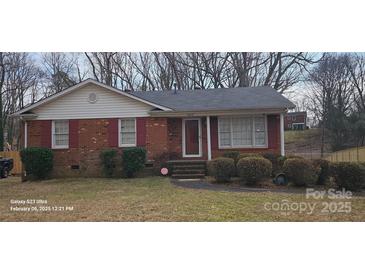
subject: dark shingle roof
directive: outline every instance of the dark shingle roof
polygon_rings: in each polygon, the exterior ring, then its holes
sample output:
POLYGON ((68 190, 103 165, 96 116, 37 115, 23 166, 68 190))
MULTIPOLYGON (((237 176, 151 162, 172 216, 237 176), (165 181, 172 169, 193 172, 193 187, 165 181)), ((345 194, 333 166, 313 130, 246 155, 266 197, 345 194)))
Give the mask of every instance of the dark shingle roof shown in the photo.
POLYGON ((130 94, 157 104, 170 108, 175 111, 198 111, 221 110, 233 110, 256 109, 287 109, 294 108, 295 105, 274 89, 269 87, 245 87, 243 88, 226 88, 199 90, 181 91, 183 90, 173 91, 167 91, 131 92, 130 94))

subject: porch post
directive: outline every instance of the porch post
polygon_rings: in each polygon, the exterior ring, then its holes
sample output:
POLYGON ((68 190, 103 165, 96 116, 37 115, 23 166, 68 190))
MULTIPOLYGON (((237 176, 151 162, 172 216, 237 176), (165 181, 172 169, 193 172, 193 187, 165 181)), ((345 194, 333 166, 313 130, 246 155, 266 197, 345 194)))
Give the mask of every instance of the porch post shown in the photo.
POLYGON ((281 113, 280 116, 280 141, 281 155, 284 156, 285 156, 285 150, 284 145, 285 145, 284 141, 285 137, 284 130, 284 113, 281 113))
POLYGON ((206 117, 207 133, 207 146, 208 156, 208 160, 211 160, 212 157, 211 152, 211 138, 210 121, 210 116, 208 116, 206 117))
POLYGON ((27 148, 28 140, 26 139, 28 139, 27 135, 28 133, 28 129, 27 122, 25 119, 24 124, 24 148, 27 148))

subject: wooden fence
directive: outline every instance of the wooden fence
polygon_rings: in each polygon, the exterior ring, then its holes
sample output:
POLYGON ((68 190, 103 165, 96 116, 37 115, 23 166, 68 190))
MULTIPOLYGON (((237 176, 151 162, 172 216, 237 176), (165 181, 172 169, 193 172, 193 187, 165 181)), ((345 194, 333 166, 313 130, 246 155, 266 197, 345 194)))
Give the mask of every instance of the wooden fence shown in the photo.
POLYGON ((14 166, 11 172, 11 174, 21 174, 22 170, 22 164, 19 151, 2 151, 4 152, 0 152, 0 157, 7 158, 12 158, 14 163, 14 166))
POLYGON ((355 148, 338 151, 331 154, 330 156, 326 157, 326 159, 332 162, 365 162, 365 147, 357 147, 359 148, 355 148))

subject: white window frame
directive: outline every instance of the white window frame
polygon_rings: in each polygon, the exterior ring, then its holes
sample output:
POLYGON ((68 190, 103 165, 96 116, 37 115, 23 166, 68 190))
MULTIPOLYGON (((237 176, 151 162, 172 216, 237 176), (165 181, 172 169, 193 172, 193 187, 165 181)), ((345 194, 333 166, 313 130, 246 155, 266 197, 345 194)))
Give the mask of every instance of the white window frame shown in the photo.
POLYGON ((136 147, 137 145, 137 119, 133 117, 123 117, 118 119, 118 141, 119 147, 136 147), (122 144, 121 141, 122 141, 121 136, 121 121, 124 120, 131 120, 134 119, 134 133, 135 131, 134 143, 132 144, 122 144))
MULTIPOLYGON (((66 121, 69 123, 69 122, 69 120, 65 119, 61 119, 63 120, 52 120, 52 149, 67 149, 69 148, 70 138, 70 128, 69 128, 68 129, 68 144, 66 145, 56 145, 55 142, 55 122, 66 121)), ((68 128, 69 126, 70 125, 68 123, 68 128)))
POLYGON ((218 119, 218 148, 221 149, 243 148, 268 148, 268 134, 267 119, 267 115, 242 115, 238 116, 219 116, 218 119), (251 118, 252 128, 252 145, 244 145, 236 146, 238 145, 233 145, 233 139, 232 122, 232 118, 251 118), (220 119, 224 119, 225 118, 230 118, 231 138, 231 145, 227 146, 225 146, 221 145, 220 132, 220 119), (255 123, 254 121, 255 117, 260 118, 264 117, 265 129, 265 145, 256 145, 255 142, 256 142, 255 135, 255 123))

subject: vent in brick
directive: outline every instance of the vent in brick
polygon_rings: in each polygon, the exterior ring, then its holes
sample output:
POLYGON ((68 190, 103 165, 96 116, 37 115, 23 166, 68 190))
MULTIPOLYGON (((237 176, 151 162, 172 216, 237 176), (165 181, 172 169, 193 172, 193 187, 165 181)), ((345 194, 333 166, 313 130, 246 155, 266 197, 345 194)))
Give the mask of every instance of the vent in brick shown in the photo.
POLYGON ((71 169, 76 170, 80 169, 79 165, 71 165, 71 169))

